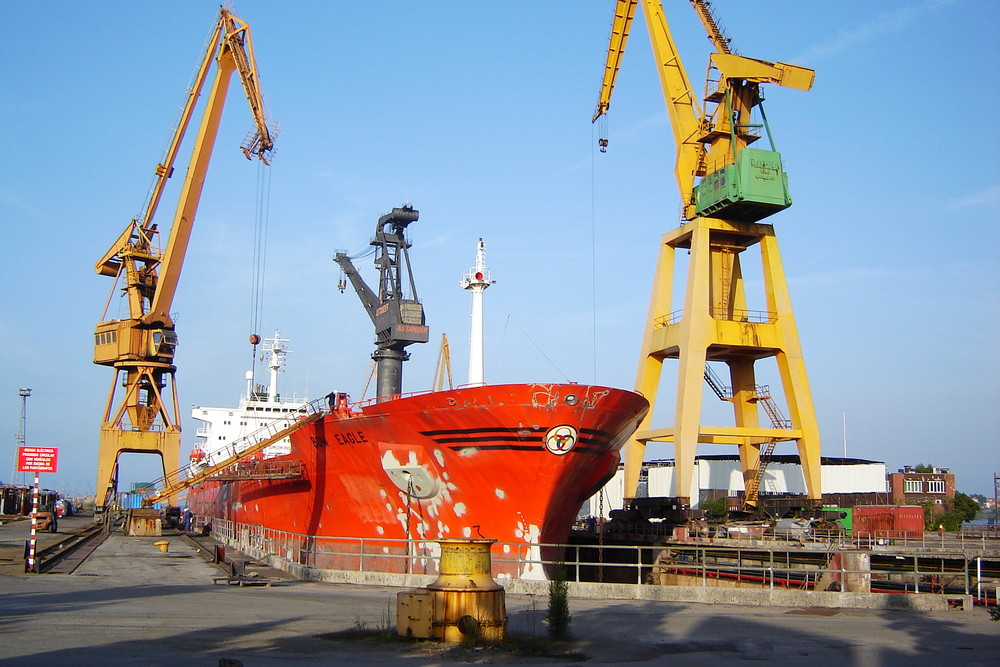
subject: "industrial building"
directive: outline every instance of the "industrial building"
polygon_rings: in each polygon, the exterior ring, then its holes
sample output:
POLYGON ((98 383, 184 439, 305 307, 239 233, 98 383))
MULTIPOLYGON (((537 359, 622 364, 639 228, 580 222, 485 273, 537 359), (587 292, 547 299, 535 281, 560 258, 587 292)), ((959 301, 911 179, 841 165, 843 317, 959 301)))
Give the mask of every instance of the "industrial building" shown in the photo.
MULTIPOLYGON (((855 458, 821 457, 822 494, 825 504, 836 505, 873 504, 891 504, 891 497, 888 491, 886 465, 882 462, 855 458)), ((706 498, 735 497, 744 491, 744 480, 739 458, 735 455, 706 455, 696 457, 689 497, 699 503, 706 498)), ((806 487, 798 455, 773 455, 766 469, 760 487, 760 495, 806 494, 806 487)), ((673 459, 644 462, 640 478, 640 496, 661 497, 670 495, 675 468, 673 459)), ((623 508, 625 486, 624 465, 600 492, 589 499, 582 510, 584 515, 608 517, 609 510, 623 508)))

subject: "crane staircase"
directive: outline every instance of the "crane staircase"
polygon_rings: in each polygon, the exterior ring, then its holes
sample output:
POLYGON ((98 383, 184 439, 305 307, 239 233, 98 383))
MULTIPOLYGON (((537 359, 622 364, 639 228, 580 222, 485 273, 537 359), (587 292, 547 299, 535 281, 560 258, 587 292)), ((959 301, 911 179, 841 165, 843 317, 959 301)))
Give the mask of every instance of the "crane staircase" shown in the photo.
MULTIPOLYGON (((760 454, 756 464, 745 481, 744 506, 748 508, 756 508, 758 502, 760 488, 767 466, 771 462, 777 439, 769 438, 761 444, 760 454)), ((788 429, 792 422, 784 417, 779 407, 772 397, 768 385, 755 385, 755 395, 752 400, 760 405, 775 429, 788 429)), ((704 374, 706 382, 719 399, 725 401, 731 401, 733 397, 732 388, 724 385, 722 380, 707 363, 704 374)))
POLYGON ((326 397, 304 404, 299 410, 268 422, 261 428, 229 444, 224 450, 216 453, 213 463, 206 465, 202 462, 192 462, 154 481, 150 486, 150 494, 143 498, 142 505, 148 507, 164 499, 169 498, 190 487, 206 481, 234 481, 252 479, 289 479, 301 477, 303 467, 301 461, 288 460, 276 461, 248 460, 249 458, 293 433, 321 419, 327 411, 326 397), (219 461, 219 455, 226 457, 219 461))

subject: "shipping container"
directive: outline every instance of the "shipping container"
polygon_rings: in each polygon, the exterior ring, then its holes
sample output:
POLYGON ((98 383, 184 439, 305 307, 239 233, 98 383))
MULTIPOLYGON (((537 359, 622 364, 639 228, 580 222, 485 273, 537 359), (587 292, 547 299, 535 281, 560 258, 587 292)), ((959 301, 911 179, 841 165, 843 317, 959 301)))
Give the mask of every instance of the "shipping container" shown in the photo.
POLYGON ((921 538, 924 530, 924 509, 920 506, 855 506, 853 510, 853 533, 855 537, 864 538, 921 538))

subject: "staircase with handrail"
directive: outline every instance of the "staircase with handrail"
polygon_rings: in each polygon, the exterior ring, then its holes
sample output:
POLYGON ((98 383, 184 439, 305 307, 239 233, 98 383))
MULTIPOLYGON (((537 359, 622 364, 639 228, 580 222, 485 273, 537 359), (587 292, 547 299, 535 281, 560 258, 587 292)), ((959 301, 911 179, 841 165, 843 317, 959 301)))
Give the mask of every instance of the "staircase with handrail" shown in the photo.
MULTIPOLYGON (((771 461, 777 440, 769 437, 762 445, 757 462, 746 481, 744 495, 744 506, 755 508, 759 497, 759 491, 767 466, 771 461)), ((791 427, 791 420, 785 418, 779 407, 770 394, 769 385, 755 385, 755 392, 750 401, 760 404, 771 423, 772 428, 779 429, 786 429, 791 427)), ((704 375, 706 382, 712 390, 721 400, 729 401, 733 399, 732 388, 723 384, 722 380, 710 366, 706 364, 704 375)))
MULTIPOLYGON (((151 486, 154 491, 142 500, 142 506, 150 506, 185 489, 213 478, 223 481, 240 475, 231 468, 239 462, 261 451, 304 427, 321 419, 327 412, 327 397, 305 404, 296 411, 270 421, 257 430, 229 444, 223 451, 227 456, 222 460, 206 466, 200 462, 192 462, 154 481, 151 486)), ((288 472, 282 476, 287 478, 288 472)))

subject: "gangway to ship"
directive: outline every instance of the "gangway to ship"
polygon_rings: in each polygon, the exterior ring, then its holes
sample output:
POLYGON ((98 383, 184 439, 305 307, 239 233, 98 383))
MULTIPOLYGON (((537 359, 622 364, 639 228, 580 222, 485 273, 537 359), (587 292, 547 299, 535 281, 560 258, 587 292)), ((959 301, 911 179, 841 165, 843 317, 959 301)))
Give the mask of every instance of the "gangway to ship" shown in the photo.
MULTIPOLYGON (((151 483, 153 492, 142 500, 142 506, 147 507, 197 484, 210 480, 225 481, 237 478, 249 478, 248 474, 240 475, 232 470, 235 464, 263 450, 302 428, 321 419, 325 415, 327 399, 325 397, 305 404, 295 411, 266 423, 263 427, 229 444, 221 453, 228 455, 220 461, 216 452, 215 462, 207 465, 200 461, 190 463, 151 483)), ((279 470, 271 470, 266 467, 261 474, 276 478, 286 478, 293 474, 295 466, 286 466, 279 470)), ((301 475, 301 464, 297 472, 301 475)))

